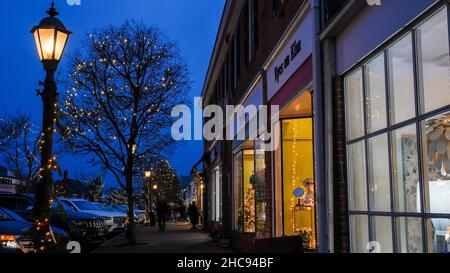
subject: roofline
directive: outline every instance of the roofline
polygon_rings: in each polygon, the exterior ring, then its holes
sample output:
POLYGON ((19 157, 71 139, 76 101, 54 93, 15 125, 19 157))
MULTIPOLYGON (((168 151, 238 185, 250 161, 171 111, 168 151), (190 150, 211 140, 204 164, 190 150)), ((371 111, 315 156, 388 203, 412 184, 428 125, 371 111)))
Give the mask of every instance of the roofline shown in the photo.
POLYGON ((217 61, 217 57, 220 52, 220 48, 224 39, 226 36, 226 28, 230 22, 230 16, 232 9, 237 5, 232 5, 241 1, 230 0, 226 0, 226 1, 222 15, 221 22, 217 33, 213 50, 210 60, 206 76, 205 77, 201 95, 202 99, 206 92, 206 91, 209 86, 210 79, 212 75, 213 69, 215 66, 217 61))

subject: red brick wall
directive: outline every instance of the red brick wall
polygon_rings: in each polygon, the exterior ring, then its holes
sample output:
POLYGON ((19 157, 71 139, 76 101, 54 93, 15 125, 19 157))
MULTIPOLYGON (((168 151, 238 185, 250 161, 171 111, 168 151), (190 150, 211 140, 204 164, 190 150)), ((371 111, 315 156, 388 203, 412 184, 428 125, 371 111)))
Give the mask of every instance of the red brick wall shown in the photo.
POLYGON ((342 79, 338 76, 335 80, 334 101, 334 160, 335 164, 334 175, 334 221, 335 243, 335 252, 341 253, 345 253, 349 251, 349 237, 348 214, 347 189, 346 176, 345 177, 346 159, 345 128, 345 120, 344 97, 342 79))

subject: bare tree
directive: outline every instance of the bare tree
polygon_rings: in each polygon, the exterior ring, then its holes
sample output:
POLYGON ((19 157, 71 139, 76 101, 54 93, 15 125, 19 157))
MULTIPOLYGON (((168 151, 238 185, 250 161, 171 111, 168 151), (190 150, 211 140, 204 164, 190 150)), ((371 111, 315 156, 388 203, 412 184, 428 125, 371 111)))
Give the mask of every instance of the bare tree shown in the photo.
POLYGON ((129 224, 128 232, 130 244, 135 244, 133 208, 133 178, 141 175, 139 166, 143 166, 139 162, 151 159, 172 148, 174 142, 170 135, 170 126, 173 121, 170 115, 173 106, 185 102, 185 95, 189 88, 188 72, 184 60, 179 56, 177 46, 165 38, 159 30, 140 24, 127 22, 119 27, 107 27, 99 31, 95 31, 86 39, 84 53, 78 53, 71 60, 70 89, 65 96, 61 98, 60 127, 63 131, 63 140, 73 153, 94 154, 96 160, 114 175, 118 183, 127 192, 129 224))
POLYGON ((102 199, 104 187, 105 187, 105 183, 103 177, 101 176, 96 176, 98 177, 88 179, 83 183, 87 186, 89 200, 94 202, 98 202, 102 199))
POLYGON ((10 116, 0 119, 0 152, 3 156, 2 160, 4 161, 5 165, 13 171, 18 179, 26 182, 28 191, 39 174, 39 130, 31 121, 31 117, 18 111, 14 116, 10 116))

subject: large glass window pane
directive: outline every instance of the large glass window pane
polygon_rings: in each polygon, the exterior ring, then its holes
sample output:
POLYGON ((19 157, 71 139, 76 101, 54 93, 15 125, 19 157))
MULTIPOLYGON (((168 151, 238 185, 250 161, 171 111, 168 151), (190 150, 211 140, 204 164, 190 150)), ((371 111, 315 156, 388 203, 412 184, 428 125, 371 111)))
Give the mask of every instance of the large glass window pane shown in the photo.
POLYGON ((367 253, 369 249, 367 249, 369 241, 368 222, 368 217, 363 215, 355 215, 350 217, 350 235, 351 253, 367 253))
POLYGON ((398 252, 403 253, 423 253, 422 230, 422 218, 404 217, 400 217, 396 219, 397 244, 398 252))
POLYGON ((235 230, 242 231, 243 229, 243 204, 242 185, 243 165, 242 167, 243 160, 241 151, 234 156, 233 165, 233 182, 234 190, 233 188, 234 196, 234 226, 235 230))
POLYGON ((380 248, 374 251, 380 253, 392 253, 393 251, 392 234, 393 236, 392 229, 392 221, 391 217, 377 217, 371 217, 372 225, 371 224, 372 231, 373 241, 377 243, 380 248))
POLYGON ((315 197, 313 147, 313 123, 312 118, 303 118, 301 119, 295 119, 283 120, 282 124, 283 170, 284 219, 284 232, 286 236, 302 235, 305 249, 314 249, 316 244, 315 241, 316 236, 315 223, 315 197))
POLYGON ((392 148, 393 164, 392 168, 393 172, 393 180, 395 192, 395 210, 399 212, 409 212, 416 213, 421 212, 419 179, 418 154, 416 124, 393 131, 392 134, 392 148))
POLYGON ((256 180, 255 175, 254 162, 255 158, 253 150, 244 150, 243 153, 243 198, 244 196, 243 205, 243 218, 244 232, 252 233, 256 231, 255 226, 256 217, 255 212, 256 205, 255 204, 255 186, 256 180))
POLYGON ((265 237, 266 229, 266 193, 266 187, 265 170, 266 172, 265 156, 264 143, 260 141, 255 141, 255 177, 256 181, 255 188, 256 215, 256 236, 261 239, 265 237))
POLYGON ((367 211, 367 189, 366 178, 365 149, 365 145, 364 141, 362 141, 348 146, 348 176, 349 198, 349 204, 350 210, 357 211, 367 211))
POLYGON ((387 111, 386 102, 386 94, 385 71, 385 65, 384 54, 381 54, 373 60, 367 64, 365 72, 366 76, 366 113, 367 117, 366 121, 367 127, 367 132, 371 133, 384 128, 387 126, 387 122, 386 115, 387 111))
POLYGON ((419 63, 421 66, 422 76, 421 74, 423 98, 422 104, 424 111, 428 112, 450 104, 450 72, 449 74, 450 65, 448 31, 447 16, 447 11, 445 7, 439 12, 423 24, 417 30, 418 41, 419 63))
POLYGON ((391 123, 394 124, 407 120, 414 117, 416 112, 415 109, 415 99, 414 76, 414 71, 413 50, 411 33, 397 42, 390 48, 388 50, 389 69, 390 97, 390 111, 391 123))
POLYGON ((422 134, 424 138, 423 143, 424 165, 423 169, 424 173, 425 205, 427 212, 434 213, 450 213, 450 112, 427 120, 422 123, 422 134))
POLYGON ((275 208, 275 229, 274 233, 276 237, 283 237, 283 206, 282 183, 282 166, 281 161, 282 163, 281 152, 281 126, 279 121, 274 126, 273 131, 274 129, 274 141, 275 145, 274 150, 274 159, 275 193, 275 200, 273 204, 275 208))
POLYGON ((437 253, 450 253, 450 219, 440 219, 437 218, 433 219, 427 219, 427 240, 428 252, 437 253))
POLYGON ((345 79, 345 90, 346 118, 347 136, 349 140, 354 139, 360 137, 364 135, 364 122, 363 99, 363 91, 362 70, 360 69, 345 79))
POLYGON ((379 136, 369 139, 368 144, 368 165, 369 175, 368 179, 369 183, 370 199, 370 207, 371 211, 391 211, 391 202, 390 179, 389 161, 388 142, 387 133, 379 136))

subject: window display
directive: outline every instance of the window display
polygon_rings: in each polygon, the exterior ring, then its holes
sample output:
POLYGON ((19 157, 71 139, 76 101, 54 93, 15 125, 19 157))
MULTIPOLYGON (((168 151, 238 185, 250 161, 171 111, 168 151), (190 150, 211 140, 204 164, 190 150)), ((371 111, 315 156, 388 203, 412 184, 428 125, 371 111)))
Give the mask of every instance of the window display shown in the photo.
POLYGON ((234 186, 235 226, 235 230, 247 233, 252 233, 256 232, 256 211, 255 188, 256 184, 255 169, 255 154, 253 149, 244 149, 235 154, 234 159, 234 186))
POLYGON ((307 249, 314 249, 316 244, 315 207, 315 194, 314 175, 312 118, 302 118, 298 119, 288 119, 282 121, 283 180, 284 236, 302 235, 304 244, 307 249))
POLYGON ((434 117, 423 122, 422 124, 425 147, 426 151, 424 160, 424 169, 425 203, 426 211, 431 213, 450 214, 450 130, 450 113, 446 113, 446 114, 434 117))
POLYGON ((356 67, 345 79, 345 86, 347 140, 347 173, 351 248, 353 252, 367 252, 364 241, 376 242, 382 252, 394 252, 417 253, 425 251, 442 253, 449 251, 448 244, 450 236, 450 136, 450 73, 447 9, 443 8, 398 41, 382 50, 383 54, 375 52, 376 57, 360 67, 356 67), (366 112, 365 123, 361 121, 353 115, 366 112), (387 127, 383 129, 384 121, 383 113, 389 113, 387 127), (383 80, 382 71, 388 71, 386 79, 385 89, 382 85, 383 80), (359 99, 362 93, 366 98, 366 103, 361 106, 359 99), (382 103, 388 93, 389 104, 382 103), (413 47, 413 37, 416 38, 417 47, 413 47), (384 55, 388 61, 383 68, 384 55), (418 89, 413 82, 419 83, 418 89))
POLYGON ((255 183, 256 182, 254 165, 254 150, 243 150, 243 193, 244 197, 243 206, 243 212, 244 220, 243 218, 244 232, 250 233, 255 232, 255 183))

